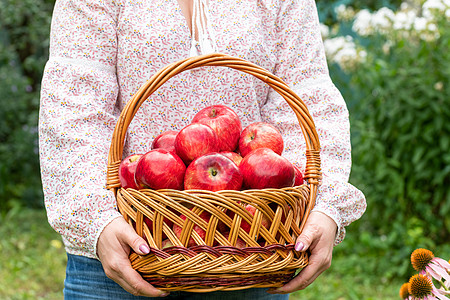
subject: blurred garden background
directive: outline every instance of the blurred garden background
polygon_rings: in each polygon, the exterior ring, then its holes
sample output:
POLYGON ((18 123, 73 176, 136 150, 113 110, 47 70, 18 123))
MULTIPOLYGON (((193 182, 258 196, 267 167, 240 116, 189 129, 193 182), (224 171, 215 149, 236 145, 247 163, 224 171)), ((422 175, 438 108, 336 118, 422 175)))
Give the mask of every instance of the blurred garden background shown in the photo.
MULTIPOLYGON (((408 259, 415 248, 427 248, 446 260, 450 259, 450 8, 449 0, 408 1, 390 0, 330 0, 317 2, 325 46, 332 78, 346 99, 350 113, 353 154, 351 181, 366 194, 368 206, 365 215, 348 228, 346 240, 335 249, 332 267, 309 287, 292 295, 290 299, 399 299, 399 288, 414 272, 408 259)), ((48 56, 50 22, 54 0, 0 0, 0 254, 0 299, 61 299, 66 257, 59 235, 50 228, 46 219, 40 180, 38 157, 37 126, 41 74, 48 56)))

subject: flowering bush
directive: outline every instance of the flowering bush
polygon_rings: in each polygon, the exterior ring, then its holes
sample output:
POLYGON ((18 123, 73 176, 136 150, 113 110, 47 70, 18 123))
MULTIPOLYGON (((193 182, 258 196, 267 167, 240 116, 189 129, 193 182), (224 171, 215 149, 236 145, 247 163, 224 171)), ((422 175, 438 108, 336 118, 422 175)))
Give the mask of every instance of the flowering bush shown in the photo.
POLYGON ((450 263, 434 255, 430 250, 420 248, 413 251, 411 255, 411 263, 415 270, 419 272, 419 273, 411 277, 409 281, 401 286, 399 294, 401 298, 405 300, 434 299, 442 299, 440 300, 450 299, 445 295, 450 295, 450 263))
POLYGON ((440 30, 444 30, 450 19, 450 0, 428 0, 421 5, 407 2, 403 2, 399 10, 395 12, 386 7, 381 8, 373 13, 366 9, 363 9, 357 12, 351 7, 347 7, 344 5, 337 6, 336 13, 338 20, 342 23, 346 23, 350 22, 353 34, 357 35, 361 40, 366 39, 366 43, 358 45, 354 41, 354 37, 349 34, 343 36, 339 34, 339 27, 330 30, 327 26, 322 24, 322 33, 325 39, 324 44, 329 61, 336 63, 343 69, 350 71, 355 69, 359 64, 364 62, 367 55, 367 41, 371 39, 378 47, 380 41, 385 41, 382 45, 382 49, 387 55, 390 49, 399 43, 402 43, 405 39, 417 46, 422 42, 434 42, 441 37, 440 30), (439 29, 438 25, 443 25, 444 28, 439 29), (335 36, 329 35, 334 31, 335 36))
POLYGON ((359 248, 362 254, 368 248, 378 256, 388 255, 392 259, 385 265, 373 266, 382 272, 390 272, 389 276, 405 275, 408 267, 404 260, 418 244, 424 247, 444 246, 450 235, 450 191, 448 187, 450 183, 450 97, 450 25, 450 4, 448 0, 429 0, 421 3, 408 2, 401 5, 397 11, 383 8, 373 12, 342 6, 336 10, 340 23, 333 26, 323 26, 324 44, 330 66, 331 76, 347 101, 351 117, 353 165, 350 181, 364 191, 368 201, 368 208, 361 221, 349 227, 349 232, 360 230, 355 241, 349 240, 342 246, 352 248, 353 253, 359 248))
POLYGON ((338 0, 330 0, 328 1, 317 1, 317 5, 319 12, 319 16, 322 21, 326 24, 331 24, 336 23, 339 8, 345 5, 351 5, 353 9, 357 10, 366 9, 376 10, 382 7, 387 7, 394 8, 399 6, 402 0, 338 0))

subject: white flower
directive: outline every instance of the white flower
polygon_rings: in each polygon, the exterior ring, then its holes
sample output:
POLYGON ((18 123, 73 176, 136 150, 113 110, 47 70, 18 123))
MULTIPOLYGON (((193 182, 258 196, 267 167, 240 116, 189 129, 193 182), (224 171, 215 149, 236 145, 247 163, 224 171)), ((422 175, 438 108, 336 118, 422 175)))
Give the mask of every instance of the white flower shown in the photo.
POLYGON ((390 9, 386 7, 383 7, 373 14, 372 23, 375 28, 381 28, 383 29, 389 27, 394 19, 395 19, 395 13, 390 9))
POLYGON ((435 26, 437 25, 433 23, 429 23, 427 27, 427 31, 428 30, 432 32, 437 32, 438 30, 437 26, 435 26))
POLYGON ((328 26, 324 24, 320 23, 320 27, 321 35, 324 40, 328 38, 330 34, 330 30, 328 26))
POLYGON ((337 52, 334 57, 335 61, 339 63, 340 64, 344 63, 352 58, 355 58, 357 54, 356 48, 352 47, 346 47, 341 49, 337 52))
POLYGON ((352 7, 347 7, 343 4, 342 4, 335 8, 335 12, 338 20, 344 21, 348 21, 352 19, 354 17, 355 13, 352 7))
POLYGON ((337 16, 338 20, 339 19, 344 15, 346 10, 346 6, 343 4, 340 5, 335 8, 335 12, 337 16))
POLYGON ((427 20, 423 17, 416 17, 414 21, 414 25, 413 25, 415 30, 420 32, 421 31, 425 31, 423 30, 427 29, 427 20))
MULTIPOLYGON (((440 0, 428 0, 422 5, 422 9, 424 10, 435 9, 439 11, 444 11, 449 4, 444 2, 440 0)), ((445 2, 450 2, 448 1, 447 1, 445 2)))
POLYGON ((416 17, 416 13, 414 11, 410 10, 408 11, 401 11, 396 14, 394 20, 393 28, 396 30, 409 30, 411 29, 413 24, 416 17))
MULTIPOLYGON (((437 82, 434 85, 434 89, 438 91, 442 91, 444 86, 443 82, 441 81, 437 82)), ((450 281, 446 282, 449 284, 449 289, 450 287, 450 281)))
POLYGON ((338 49, 344 45, 345 41, 345 37, 341 36, 339 36, 337 37, 325 40, 324 43, 325 53, 326 51, 327 56, 331 56, 334 55, 337 50, 338 49))
POLYGON ((324 43, 325 50, 328 56, 329 55, 334 56, 336 53, 342 49, 347 48, 353 48, 355 47, 352 36, 339 36, 331 39, 327 39, 324 43))
POLYGON ((365 61, 367 57, 367 52, 364 50, 359 50, 358 53, 358 57, 360 62, 365 61))
POLYGON ((450 1, 446 0, 427 0, 422 6, 422 13, 424 17, 428 19, 432 19, 434 18, 434 14, 441 14, 445 12, 447 15, 447 11, 450 6, 450 1))
POLYGON ((352 37, 350 36, 340 36, 335 38, 329 39, 324 42, 325 51, 329 60, 336 63, 344 70, 350 70, 354 68, 358 63, 365 61, 367 54, 365 50, 358 51, 352 37))
POLYGON ((371 23, 372 15, 367 9, 363 9, 356 14, 354 22, 352 28, 352 30, 362 36, 367 36, 373 33, 373 29, 371 23))
POLYGON ((410 8, 410 4, 406 2, 402 2, 400 6, 400 10, 409 10, 410 8))
POLYGON ((419 31, 419 35, 420 39, 421 39, 428 42, 434 41, 440 38, 440 34, 437 26, 433 23, 428 23, 425 28, 421 31, 419 31))

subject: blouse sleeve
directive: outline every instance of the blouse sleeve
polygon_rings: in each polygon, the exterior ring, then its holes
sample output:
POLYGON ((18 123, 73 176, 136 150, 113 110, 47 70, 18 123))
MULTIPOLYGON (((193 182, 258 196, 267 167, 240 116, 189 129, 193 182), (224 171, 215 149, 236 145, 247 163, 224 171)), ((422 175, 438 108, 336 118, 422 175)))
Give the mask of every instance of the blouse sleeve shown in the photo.
POLYGON ((61 234, 68 253, 96 257, 96 246, 98 237, 105 226, 116 217, 120 216, 116 208, 114 195, 105 188, 107 160, 111 136, 117 119, 116 102, 118 87, 115 68, 116 52, 116 7, 100 0, 80 1, 58 0, 55 6, 51 29, 50 56, 44 71, 41 90, 39 129, 41 173, 48 219, 52 227, 61 234))
MULTIPOLYGON (((321 146, 320 152, 322 175, 322 180, 319 188, 314 211, 320 211, 331 217, 338 226, 335 244, 340 243, 345 235, 345 227, 362 215, 366 207, 365 198, 361 191, 348 183, 351 166, 350 128, 346 104, 340 93, 330 79, 323 47, 316 7, 314 0, 301 0, 281 1, 282 3, 275 26, 277 31, 277 64, 273 73, 282 78, 305 103, 313 118, 321 146)), ((285 100, 274 91, 270 91, 266 102, 262 108, 262 120, 272 123, 280 129, 285 139, 285 151, 282 155, 304 169, 306 161, 305 152, 305 142, 297 118, 285 100)))

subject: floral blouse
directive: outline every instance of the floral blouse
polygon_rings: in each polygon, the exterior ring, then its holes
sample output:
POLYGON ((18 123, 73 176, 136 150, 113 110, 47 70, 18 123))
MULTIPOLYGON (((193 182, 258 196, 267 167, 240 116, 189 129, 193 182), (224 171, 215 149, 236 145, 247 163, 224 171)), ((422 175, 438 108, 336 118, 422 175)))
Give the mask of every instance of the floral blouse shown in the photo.
MULTIPOLYGON (((112 133, 121 110, 143 83, 161 68, 173 62, 189 57, 191 48, 191 32, 176 0, 57 0, 55 6, 51 30, 50 56, 45 68, 42 84, 39 128, 41 172, 47 213, 51 226, 61 234, 68 253, 95 258, 98 237, 106 225, 119 215, 113 193, 106 189, 107 160, 112 133)), ((338 226, 336 245, 345 236, 345 227, 362 215, 366 206, 364 195, 348 182, 351 165, 351 155, 348 112, 343 98, 330 79, 320 33, 317 11, 314 0, 208 0, 209 27, 216 51, 245 59, 258 65, 281 77, 306 104, 313 118, 320 138, 323 177, 314 209, 331 217, 338 226)), ((148 151, 154 137, 166 130, 179 130, 189 123, 195 114, 204 107, 215 104, 224 104, 235 110, 241 119, 243 127, 257 121, 271 122, 282 132, 285 143, 283 156, 304 169, 305 164, 305 141, 295 115, 284 99, 260 80, 239 71, 223 67, 203 67, 176 75, 158 89, 143 105, 130 124, 123 157, 148 151)))

